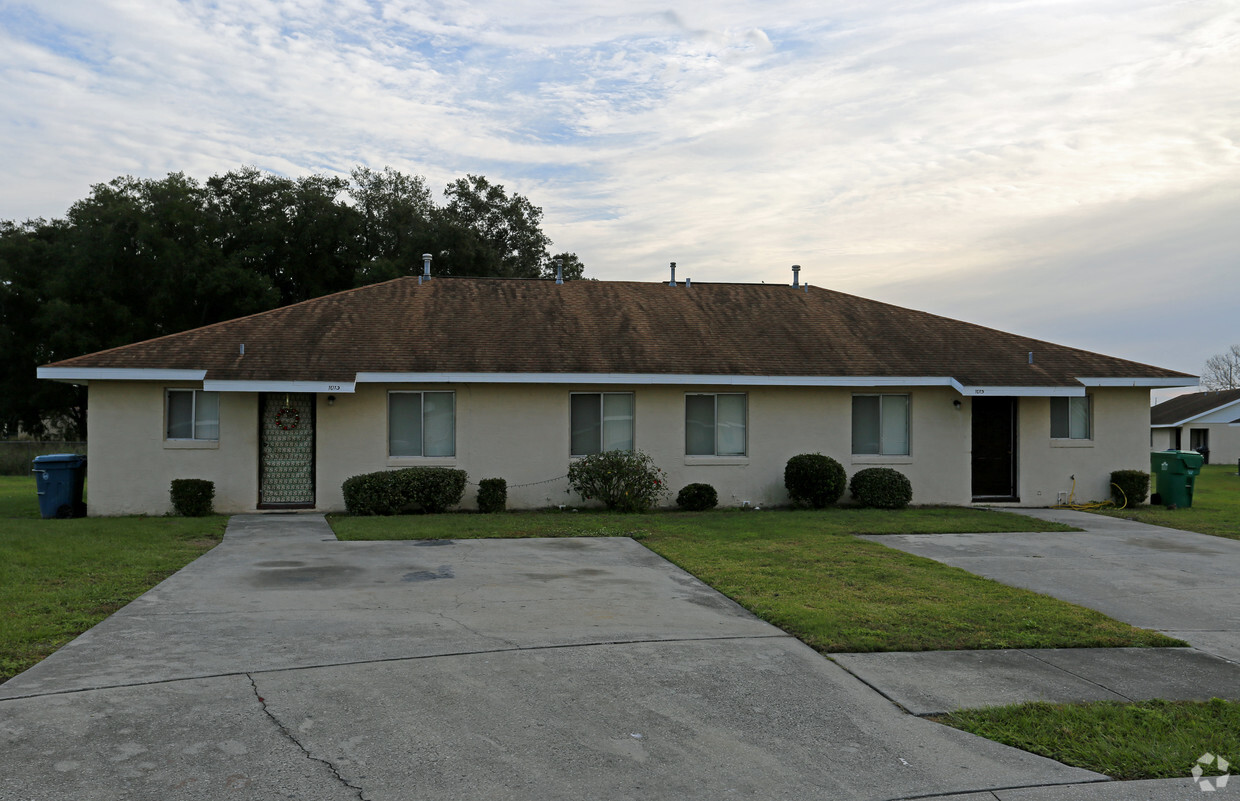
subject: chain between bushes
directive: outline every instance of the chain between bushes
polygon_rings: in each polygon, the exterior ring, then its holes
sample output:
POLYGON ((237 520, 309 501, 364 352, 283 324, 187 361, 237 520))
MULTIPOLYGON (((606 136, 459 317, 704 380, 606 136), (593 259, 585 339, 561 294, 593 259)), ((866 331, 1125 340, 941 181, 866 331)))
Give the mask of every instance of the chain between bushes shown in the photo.
MULTIPOLYGON (((513 489, 546 484, 569 478, 567 474, 564 475, 540 481, 539 481, 516 485, 507 485, 507 489, 513 489)), ((467 485, 478 487, 481 485, 475 482, 467 480, 467 485)))

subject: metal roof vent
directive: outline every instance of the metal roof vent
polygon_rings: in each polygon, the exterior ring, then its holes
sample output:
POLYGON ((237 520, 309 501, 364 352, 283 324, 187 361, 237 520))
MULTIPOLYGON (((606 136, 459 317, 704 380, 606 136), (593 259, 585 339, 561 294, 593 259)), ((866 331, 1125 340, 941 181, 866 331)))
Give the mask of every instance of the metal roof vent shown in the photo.
POLYGON ((670 268, 671 278, 668 286, 677 286, 676 280, 675 278, 676 264, 674 261, 670 263, 670 268))
POLYGON ((563 277, 563 259, 556 259, 555 263, 556 265, 556 284, 561 286, 564 282, 563 277))
POLYGON ((423 277, 427 279, 431 278, 431 268, 432 254, 425 253, 422 255, 423 263, 423 277))
POLYGON ((799 273, 801 269, 801 265, 792 265, 793 281, 792 285, 794 289, 799 287, 799 273))

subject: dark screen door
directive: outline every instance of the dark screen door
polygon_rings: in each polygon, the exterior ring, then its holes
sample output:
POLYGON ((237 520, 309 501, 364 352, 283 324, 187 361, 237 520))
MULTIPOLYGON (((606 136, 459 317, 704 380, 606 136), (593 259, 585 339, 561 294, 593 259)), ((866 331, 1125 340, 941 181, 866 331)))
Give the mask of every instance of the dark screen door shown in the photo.
POLYGON ((1009 397, 974 398, 972 402, 972 494, 975 500, 1016 500, 1016 399, 1009 397))

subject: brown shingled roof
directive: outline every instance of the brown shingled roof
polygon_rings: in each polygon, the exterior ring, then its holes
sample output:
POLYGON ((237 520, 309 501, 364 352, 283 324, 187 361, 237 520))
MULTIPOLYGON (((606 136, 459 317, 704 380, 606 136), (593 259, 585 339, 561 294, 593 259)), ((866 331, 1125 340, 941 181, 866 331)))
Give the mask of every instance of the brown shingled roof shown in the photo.
POLYGON ((416 278, 401 278, 177 334, 58 362, 48 367, 205 369, 210 380, 263 380, 350 381, 357 372, 637 373, 760 376, 949 377, 970 386, 1079 386, 1076 377, 1185 379, 1185 374, 1053 344, 819 288, 804 291, 781 285, 695 283, 690 287, 659 283, 574 281, 559 285, 549 281, 440 277, 421 284, 416 278))
POLYGON ((1175 397, 1151 407, 1151 426, 1163 426, 1177 424, 1240 400, 1240 388, 1231 390, 1191 393, 1175 397))

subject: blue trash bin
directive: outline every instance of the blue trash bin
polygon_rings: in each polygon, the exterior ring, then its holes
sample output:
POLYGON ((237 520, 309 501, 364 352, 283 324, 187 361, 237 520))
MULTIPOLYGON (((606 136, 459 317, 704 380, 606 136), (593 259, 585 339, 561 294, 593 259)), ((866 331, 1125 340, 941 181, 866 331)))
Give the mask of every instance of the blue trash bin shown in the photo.
POLYGON ((79 517, 85 516, 85 506, 83 499, 86 470, 86 457, 78 454, 49 454, 34 458, 32 471, 35 475, 41 516, 45 519, 79 517))

